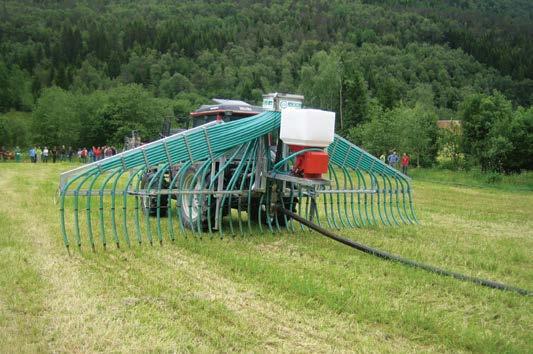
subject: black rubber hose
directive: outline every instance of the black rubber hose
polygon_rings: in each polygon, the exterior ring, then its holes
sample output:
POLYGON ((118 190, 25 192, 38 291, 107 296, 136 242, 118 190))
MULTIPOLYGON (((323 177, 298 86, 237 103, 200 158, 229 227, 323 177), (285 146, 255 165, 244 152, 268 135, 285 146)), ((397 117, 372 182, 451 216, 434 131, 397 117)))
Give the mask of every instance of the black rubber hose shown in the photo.
POLYGON ((533 295, 531 291, 513 286, 506 285, 498 282, 474 277, 450 271, 408 259, 392 254, 367 246, 343 237, 339 236, 328 230, 306 219, 291 211, 281 207, 276 207, 282 212, 289 217, 327 237, 361 251, 381 258, 398 262, 410 266, 422 269, 434 273, 445 276, 450 276, 457 279, 470 282, 487 287, 506 291, 515 292, 521 295, 528 296, 533 295))

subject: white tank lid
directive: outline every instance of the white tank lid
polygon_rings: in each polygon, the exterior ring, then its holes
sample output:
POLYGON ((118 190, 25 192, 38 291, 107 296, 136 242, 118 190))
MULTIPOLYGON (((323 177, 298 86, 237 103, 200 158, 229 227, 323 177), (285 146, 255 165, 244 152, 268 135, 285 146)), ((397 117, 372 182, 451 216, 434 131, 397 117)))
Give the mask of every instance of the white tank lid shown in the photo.
POLYGON ((326 147, 334 141, 335 127, 335 112, 326 111, 314 109, 294 109, 288 108, 281 111, 281 118, 280 137, 285 144, 313 147, 326 147))

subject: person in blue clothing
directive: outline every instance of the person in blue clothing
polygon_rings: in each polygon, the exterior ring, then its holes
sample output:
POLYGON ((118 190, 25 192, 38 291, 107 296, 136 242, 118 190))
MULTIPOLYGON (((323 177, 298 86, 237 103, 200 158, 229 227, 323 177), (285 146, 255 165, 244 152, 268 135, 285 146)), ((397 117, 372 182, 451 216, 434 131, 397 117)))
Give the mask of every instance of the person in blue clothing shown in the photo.
POLYGON ((30 149, 29 152, 30 159, 32 163, 36 163, 37 157, 36 148, 34 147, 30 149))
POLYGON ((396 152, 394 151, 387 157, 387 161, 389 165, 390 166, 396 168, 397 168, 398 162, 399 162, 399 158, 396 152))

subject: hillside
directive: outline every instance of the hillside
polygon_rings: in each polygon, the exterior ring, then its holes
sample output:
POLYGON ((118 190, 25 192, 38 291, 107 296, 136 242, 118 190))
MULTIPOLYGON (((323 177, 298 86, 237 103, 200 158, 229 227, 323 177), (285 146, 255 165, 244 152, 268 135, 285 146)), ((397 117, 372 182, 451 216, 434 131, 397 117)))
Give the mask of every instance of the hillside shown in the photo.
POLYGON ((371 95, 387 108, 402 100, 407 100, 417 85, 429 85, 433 93, 435 107, 456 111, 458 102, 469 92, 488 92, 497 88, 517 104, 530 106, 533 86, 532 4, 521 0, 495 1, 483 5, 468 1, 447 1, 430 8, 427 1, 364 1, 336 1, 206 1, 181 2, 161 1, 31 1, 21 6, 18 1, 4 1, 0 26, 1 53, 0 62, 0 81, 17 87, 2 93, 1 109, 29 109, 42 88, 56 85, 66 89, 88 92, 98 88, 106 88, 122 83, 138 83, 158 96, 171 98, 192 91, 203 97, 235 97, 257 101, 260 93, 273 90, 307 93, 315 104, 329 99, 314 91, 306 82, 318 72, 327 80, 348 78, 360 71, 371 95), (334 72, 325 66, 332 63, 339 67, 334 72))

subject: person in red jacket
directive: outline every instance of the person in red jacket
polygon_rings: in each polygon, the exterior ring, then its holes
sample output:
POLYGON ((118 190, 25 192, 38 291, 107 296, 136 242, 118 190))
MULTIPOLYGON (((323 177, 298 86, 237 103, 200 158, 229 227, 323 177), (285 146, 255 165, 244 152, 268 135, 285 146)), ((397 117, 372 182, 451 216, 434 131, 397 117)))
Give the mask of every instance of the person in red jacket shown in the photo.
POLYGON ((404 153, 401 160, 402 173, 406 175, 407 175, 407 171, 410 161, 410 156, 405 153, 404 153))

